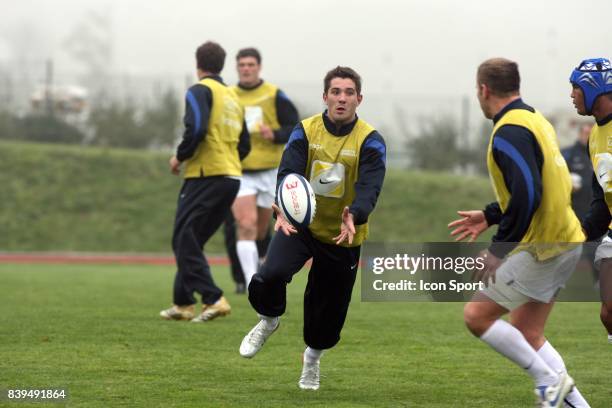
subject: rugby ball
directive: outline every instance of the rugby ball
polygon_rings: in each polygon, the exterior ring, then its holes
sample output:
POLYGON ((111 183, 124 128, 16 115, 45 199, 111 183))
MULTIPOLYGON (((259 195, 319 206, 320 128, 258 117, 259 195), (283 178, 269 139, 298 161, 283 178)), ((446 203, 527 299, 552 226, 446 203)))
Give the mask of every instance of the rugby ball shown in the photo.
POLYGON ((293 173, 284 177, 277 191, 277 199, 278 205, 284 216, 291 224, 297 228, 307 228, 314 218, 316 210, 316 200, 314 192, 309 182, 303 176, 293 173))

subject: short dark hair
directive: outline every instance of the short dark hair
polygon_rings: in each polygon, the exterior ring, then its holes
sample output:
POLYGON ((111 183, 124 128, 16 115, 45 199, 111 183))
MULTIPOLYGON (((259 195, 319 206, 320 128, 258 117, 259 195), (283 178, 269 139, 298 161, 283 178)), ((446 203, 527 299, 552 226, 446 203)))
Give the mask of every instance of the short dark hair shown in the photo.
POLYGON ((217 43, 210 41, 208 41, 198 47, 196 51, 196 55, 197 67, 203 71, 210 72, 214 74, 218 74, 223 70, 226 54, 225 50, 217 43))
POLYGON ((236 61, 237 61, 242 58, 249 57, 254 57, 257 61, 258 64, 261 64, 261 55, 257 49, 253 47, 250 47, 246 48, 240 49, 236 56, 236 61))
POLYGON ((351 68, 341 66, 337 66, 337 67, 329 71, 326 75, 324 79, 324 93, 327 93, 330 87, 331 80, 335 78, 347 78, 353 80, 356 88, 357 94, 361 94, 361 78, 359 74, 351 68))
POLYGON ((519 93, 520 89, 520 76, 517 63, 513 61, 503 58, 493 58, 485 61, 478 66, 477 77, 478 84, 485 84, 490 90, 492 94, 503 97, 513 95, 519 93))

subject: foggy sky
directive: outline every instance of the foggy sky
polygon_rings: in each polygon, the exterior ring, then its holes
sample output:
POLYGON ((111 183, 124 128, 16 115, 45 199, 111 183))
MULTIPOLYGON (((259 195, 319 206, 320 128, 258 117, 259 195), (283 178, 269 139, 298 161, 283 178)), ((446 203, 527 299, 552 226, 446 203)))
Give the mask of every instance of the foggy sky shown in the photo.
MULTIPOLYGON (((115 72, 183 79, 194 72, 194 49, 208 38, 220 42, 229 53, 223 77, 232 84, 236 79, 233 58, 238 49, 245 46, 257 46, 263 54, 263 77, 282 86, 310 85, 313 90, 320 85, 325 72, 336 65, 350 65, 364 77, 364 103, 369 95, 378 94, 378 102, 388 92, 416 100, 433 95, 437 97, 475 95, 475 69, 483 59, 501 55, 518 61, 521 72, 523 97, 548 109, 570 105, 568 77, 573 67, 584 58, 599 56, 612 57, 612 0, 561 1, 545 0, 401 1, 379 0, 334 1, 330 0, 261 1, 235 0, 214 1, 192 0, 167 1, 137 0, 22 0, 18 2, 3 0, 3 11, 0 15, 0 68, 15 69, 17 60, 30 65, 42 64, 45 59, 53 57, 58 72, 77 73, 81 66, 66 51, 65 40, 86 17, 89 10, 110 16, 112 38, 112 58, 105 67, 115 72)), ((320 98, 321 90, 316 90, 316 99, 320 98)))

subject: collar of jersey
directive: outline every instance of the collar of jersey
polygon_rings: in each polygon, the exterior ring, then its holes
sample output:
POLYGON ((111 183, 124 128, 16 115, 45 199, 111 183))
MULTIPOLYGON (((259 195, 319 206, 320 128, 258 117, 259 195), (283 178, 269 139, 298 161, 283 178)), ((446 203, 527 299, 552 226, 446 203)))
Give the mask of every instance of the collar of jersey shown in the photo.
POLYGON ((220 83, 225 85, 223 81, 221 76, 217 75, 208 75, 201 78, 199 79, 202 80, 209 78, 214 80, 220 83))
POLYGON ((498 122, 508 111, 516 109, 520 109, 527 110, 533 113, 536 110, 522 101, 521 97, 509 103, 496 114, 493 119, 494 124, 498 122))
POLYGON ((612 121, 612 114, 610 114, 602 119, 601 121, 597 121, 598 126, 600 126, 600 127, 605 125, 611 121, 612 121))
POLYGON ((326 130, 330 133, 335 136, 345 136, 349 134, 353 129, 358 119, 357 114, 353 121, 347 124, 339 126, 332 122, 327 115, 327 109, 322 113, 322 117, 326 130))
POLYGON ((253 90, 261 86, 264 82, 263 78, 262 80, 261 78, 258 83, 250 87, 247 86, 240 83, 238 83, 238 87, 244 90, 248 91, 253 90))

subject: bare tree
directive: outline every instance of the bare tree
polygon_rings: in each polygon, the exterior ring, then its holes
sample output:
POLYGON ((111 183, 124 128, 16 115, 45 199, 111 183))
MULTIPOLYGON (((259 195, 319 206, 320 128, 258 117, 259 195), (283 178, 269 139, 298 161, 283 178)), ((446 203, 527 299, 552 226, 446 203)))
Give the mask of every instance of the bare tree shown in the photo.
POLYGON ((113 60, 114 54, 111 10, 108 8, 104 10, 90 10, 85 16, 73 29, 64 41, 64 46, 69 55, 74 58, 76 63, 81 65, 83 70, 81 82, 87 85, 97 100, 102 102, 108 98, 108 86, 114 66, 113 60))

